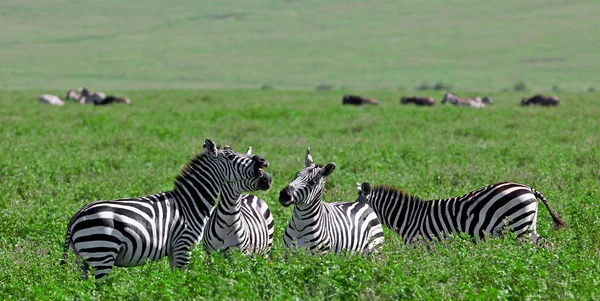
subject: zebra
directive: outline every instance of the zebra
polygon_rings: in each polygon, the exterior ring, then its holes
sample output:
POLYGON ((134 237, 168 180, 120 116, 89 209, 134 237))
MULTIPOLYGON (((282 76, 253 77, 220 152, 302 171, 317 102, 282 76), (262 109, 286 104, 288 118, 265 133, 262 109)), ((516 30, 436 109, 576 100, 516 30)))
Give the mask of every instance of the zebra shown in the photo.
POLYGON ((102 102, 106 97, 106 95, 102 92, 89 92, 89 90, 88 89, 84 87, 80 87, 78 90, 80 94, 80 96, 78 100, 80 104, 94 104, 98 102, 102 102))
POLYGON ((54 105, 58 106, 62 106, 64 105, 64 101, 59 98, 58 96, 49 94, 43 94, 39 96, 38 97, 37 99, 40 103, 54 105))
MULTIPOLYGON (((253 195, 241 195, 245 191, 268 190, 272 185, 272 178, 265 172, 261 177, 230 183, 226 183, 222 186, 220 200, 215 210, 211 215, 206 225, 203 237, 203 244, 206 251, 210 253, 217 251, 227 251, 231 248, 238 248, 243 254, 257 253, 268 254, 272 246, 274 227, 274 221, 268 206, 265 201, 253 195)), ((250 156, 252 148, 250 147, 246 154, 250 156)))
POLYGON ((185 267, 189 262, 190 247, 202 238, 204 227, 214 206, 223 183, 254 178, 262 173, 262 168, 268 167, 268 161, 260 156, 252 156, 236 153, 227 146, 221 151, 208 137, 203 146, 203 151, 192 158, 176 178, 174 190, 143 197, 97 201, 86 204, 71 218, 68 224, 61 264, 66 263, 69 247, 80 260, 79 268, 83 273, 82 279, 87 279, 89 266, 93 266, 95 278, 100 278, 111 272, 113 266, 127 267, 140 265, 149 260, 157 260, 167 255, 172 269, 185 267))
POLYGON ((281 190, 279 198, 280 204, 285 207, 295 204, 295 206, 291 220, 285 231, 283 238, 286 254, 291 250, 297 248, 304 249, 312 254, 332 251, 338 253, 346 251, 368 255, 379 250, 384 240, 382 226, 374 211, 365 202, 345 202, 323 203, 323 192, 327 179, 336 168, 333 162, 326 165, 314 165, 310 151, 307 147, 305 158, 305 168, 297 172, 295 177, 289 185, 281 190))
POLYGON ((547 200, 541 193, 529 186, 511 182, 502 182, 490 185, 468 193, 459 197, 425 201, 395 188, 386 186, 374 186, 371 190, 369 182, 363 182, 361 186, 357 183, 359 195, 367 186, 368 190, 362 200, 370 205, 377 214, 382 223, 400 235, 406 244, 414 243, 420 237, 425 240, 442 239, 446 234, 464 233, 476 238, 483 238, 487 235, 501 236, 505 228, 513 232, 518 236, 531 236, 533 243, 538 243, 540 238, 536 231, 536 223, 538 211, 538 204, 536 198, 540 199, 550 213, 556 230, 567 225, 550 207, 547 200))
MULTIPOLYGON (((483 108, 486 106, 485 104, 480 97, 470 98, 462 98, 448 92, 447 91, 441 101, 442 105, 443 104, 448 101, 454 105, 459 106, 469 106, 475 108, 483 108)), ((491 97, 487 97, 485 102, 490 101, 491 101, 491 97)))

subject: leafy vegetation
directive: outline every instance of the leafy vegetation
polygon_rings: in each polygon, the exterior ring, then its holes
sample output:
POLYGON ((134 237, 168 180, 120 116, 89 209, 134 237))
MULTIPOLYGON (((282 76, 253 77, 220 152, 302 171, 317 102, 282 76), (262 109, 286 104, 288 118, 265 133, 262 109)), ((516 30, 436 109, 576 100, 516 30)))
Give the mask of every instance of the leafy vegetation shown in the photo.
MULTIPOLYGON (((98 107, 68 103, 62 108, 38 104, 34 97, 42 91, 0 91, 0 295, 0 299, 166 300, 171 299, 265 299, 270 300, 309 299, 599 299, 600 265, 600 146, 598 93, 558 93, 562 103, 556 108, 520 107, 521 92, 492 93, 495 104, 480 110, 438 104, 429 108, 398 105, 398 92, 372 91, 346 91, 378 98, 380 106, 354 107, 340 105, 343 91, 299 92, 255 89, 224 91, 149 90, 121 92, 131 98, 134 104, 98 107), (59 266, 67 221, 84 204, 93 200, 140 196, 172 189, 175 175, 201 147, 206 136, 240 151, 251 145, 255 153, 263 155, 272 163, 268 170, 275 180, 273 190, 255 193, 269 203, 276 222, 274 249, 268 258, 204 253, 199 246, 194 252, 188 269, 171 272, 166 259, 133 268, 116 268, 109 279, 81 281, 72 254, 66 266, 59 266), (541 205, 537 231, 554 244, 552 248, 539 248, 513 238, 489 239, 478 244, 459 238, 430 245, 405 246, 397 235, 387 230, 382 253, 369 258, 353 255, 308 256, 300 253, 286 259, 280 238, 293 210, 278 205, 278 193, 302 166, 305 147, 310 146, 316 163, 336 162, 337 168, 328 181, 325 201, 351 201, 356 199, 355 183, 390 184, 424 198, 440 198, 460 195, 490 183, 507 180, 528 184, 542 192, 570 227, 554 232, 550 216, 541 205)), ((439 100, 441 92, 414 91, 406 94, 431 95, 439 100)))

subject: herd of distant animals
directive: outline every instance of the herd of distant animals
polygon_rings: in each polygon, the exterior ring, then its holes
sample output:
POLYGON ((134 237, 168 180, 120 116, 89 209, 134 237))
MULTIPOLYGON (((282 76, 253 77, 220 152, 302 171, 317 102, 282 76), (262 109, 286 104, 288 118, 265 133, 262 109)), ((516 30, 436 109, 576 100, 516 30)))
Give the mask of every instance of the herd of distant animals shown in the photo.
MULTIPOLYGON (((76 103, 84 104, 105 105, 116 103, 131 104, 131 99, 124 97, 120 97, 112 95, 107 95, 101 92, 90 92, 86 87, 80 87, 77 91, 73 90, 69 90, 66 95, 65 99, 67 100, 72 99, 76 103)), ((40 103, 59 106, 62 106, 66 103, 56 95, 46 94, 42 94, 37 98, 40 103)))
MULTIPOLYGON (((478 97, 460 97, 446 91, 441 101, 442 105, 447 102, 457 106, 467 106, 475 108, 484 108, 486 105, 493 104, 493 100, 490 96, 478 97)), ((533 105, 550 106, 556 106, 559 104, 559 100, 557 96, 546 96, 537 94, 529 98, 523 98, 520 103, 523 106, 533 105)), ((378 105, 378 101, 376 99, 355 95, 344 95, 342 99, 342 105, 378 105)), ((416 96, 403 96, 400 100, 400 104, 414 104, 418 106, 433 106, 435 102, 434 98, 430 97, 416 96)))
MULTIPOLYGON (((270 175, 263 170, 270 165, 266 159, 251 153, 251 148, 245 153, 234 152, 228 145, 221 149, 208 137, 203 144, 203 151, 194 156, 176 178, 173 190, 143 197, 89 202, 73 215, 68 224, 61 263, 65 263, 70 249, 78 259, 83 278, 87 280, 89 268, 93 266, 95 278, 100 278, 111 272, 114 266, 128 267, 141 265, 147 261, 168 257, 171 269, 184 267, 189 264, 191 247, 201 241, 206 252, 225 252, 235 248, 242 253, 268 255, 273 243, 273 218, 266 202, 256 196, 242 193, 270 189, 273 183, 270 175)), ((333 162, 323 165, 315 164, 308 147, 304 157, 304 167, 297 172, 292 181, 280 191, 279 202, 283 207, 294 206, 293 214, 282 238, 287 258, 293 250, 302 250, 312 254, 331 252, 348 252, 368 255, 378 252, 384 242, 382 224, 398 234, 406 244, 443 239, 452 234, 465 233, 476 239, 487 235, 500 236, 508 230, 520 237, 527 237, 539 245, 540 237, 536 231, 539 198, 550 213, 556 229, 567 225, 550 207, 544 196, 532 187, 510 182, 495 183, 458 197, 434 200, 423 200, 390 186, 371 186, 367 181, 357 186, 358 197, 355 201, 326 203, 323 198, 326 181, 336 168, 333 162)))

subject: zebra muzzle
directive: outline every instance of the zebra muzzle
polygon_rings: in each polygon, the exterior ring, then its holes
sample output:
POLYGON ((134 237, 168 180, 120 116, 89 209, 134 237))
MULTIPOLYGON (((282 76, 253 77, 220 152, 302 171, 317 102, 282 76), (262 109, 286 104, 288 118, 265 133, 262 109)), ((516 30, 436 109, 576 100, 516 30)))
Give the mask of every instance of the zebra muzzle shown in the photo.
POLYGON ((280 191, 279 200, 280 204, 285 207, 286 207, 290 206, 293 202, 293 198, 292 196, 293 190, 288 186, 280 191))
POLYGON ((264 172, 263 171, 263 175, 259 178, 258 185, 258 187, 259 189, 264 191, 269 190, 272 186, 272 178, 268 173, 264 172))

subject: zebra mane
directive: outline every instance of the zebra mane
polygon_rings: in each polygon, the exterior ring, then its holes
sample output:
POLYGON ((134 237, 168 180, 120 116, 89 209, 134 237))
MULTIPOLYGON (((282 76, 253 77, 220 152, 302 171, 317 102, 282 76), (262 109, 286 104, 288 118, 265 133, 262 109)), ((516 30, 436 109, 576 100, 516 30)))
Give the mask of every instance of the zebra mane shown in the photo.
MULTIPOLYGON (((182 168, 177 176, 176 175, 175 181, 176 183, 182 180, 192 171, 193 167, 193 165, 195 165, 203 160, 203 158, 207 155, 203 152, 198 152, 200 153, 195 154, 186 165, 182 168)), ((217 144, 217 149, 220 150, 222 146, 218 145, 217 144)))
POLYGON ((420 197, 412 195, 400 189, 391 186, 385 185, 376 185, 372 187, 371 193, 372 193, 376 191, 379 192, 396 194, 397 195, 401 195, 409 197, 411 200, 416 201, 425 202, 420 197))

